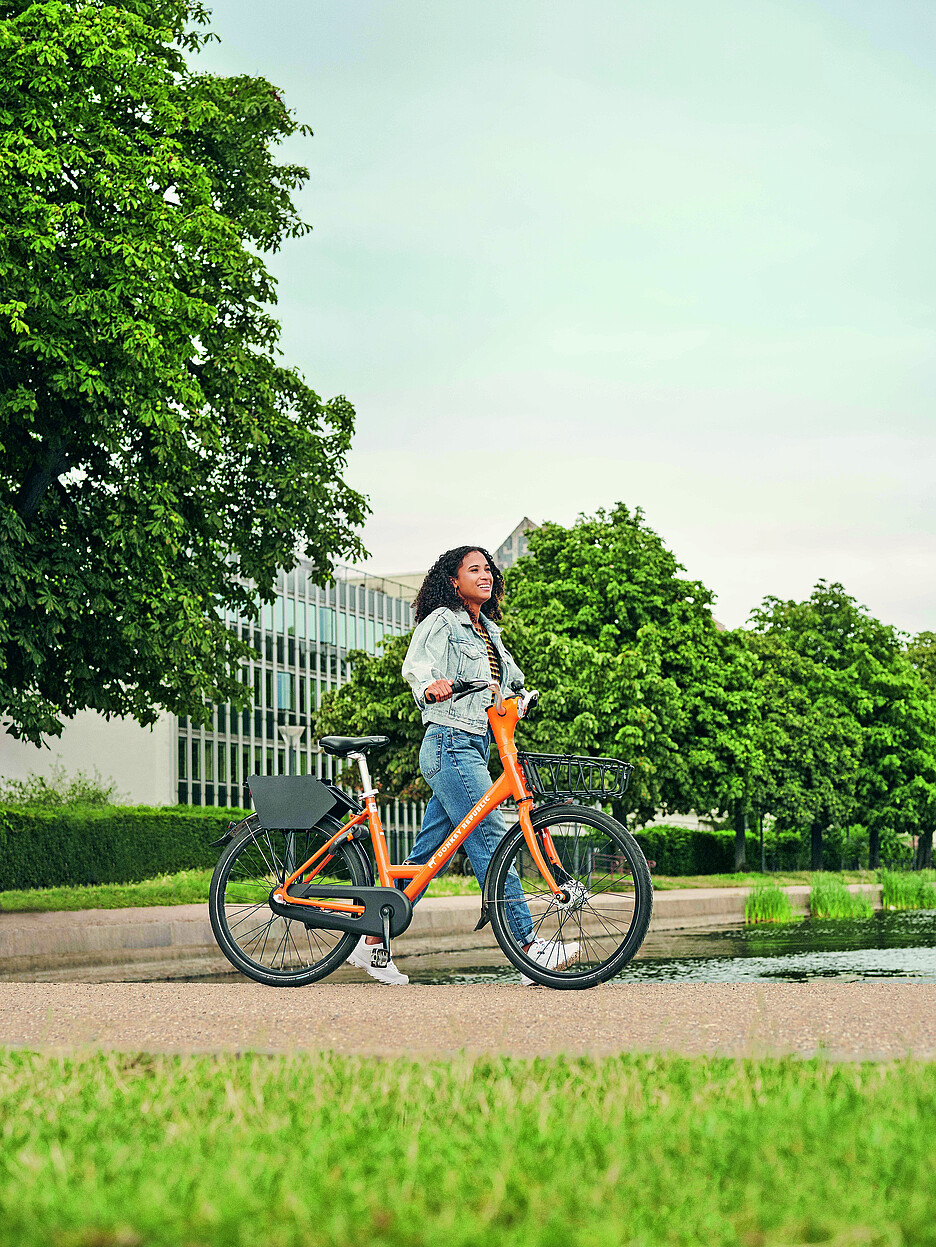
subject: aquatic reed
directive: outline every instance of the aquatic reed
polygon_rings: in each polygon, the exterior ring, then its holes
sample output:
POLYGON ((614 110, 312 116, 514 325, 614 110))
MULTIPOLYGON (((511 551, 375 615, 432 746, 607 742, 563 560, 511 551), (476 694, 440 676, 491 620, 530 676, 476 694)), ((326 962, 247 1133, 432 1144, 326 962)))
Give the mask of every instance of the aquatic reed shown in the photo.
POLYGON ((852 893, 840 877, 824 873, 814 875, 811 880, 810 905, 810 915, 815 918, 855 918, 870 917, 873 912, 872 901, 866 892, 852 893))
POLYGON ((772 879, 757 879, 746 898, 745 907, 745 922, 749 924, 758 923, 788 923, 796 920, 789 897, 772 879))
POLYGON ((880 876, 882 887, 882 905, 887 910, 936 909, 936 888, 933 883, 936 878, 936 871, 928 870, 901 872, 882 870, 880 876))

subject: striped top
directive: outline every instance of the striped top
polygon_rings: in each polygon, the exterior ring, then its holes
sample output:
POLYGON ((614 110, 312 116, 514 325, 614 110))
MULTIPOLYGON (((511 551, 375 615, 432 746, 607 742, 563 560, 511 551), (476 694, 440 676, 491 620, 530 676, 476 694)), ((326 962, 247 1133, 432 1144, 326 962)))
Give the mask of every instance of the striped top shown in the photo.
POLYGON ((500 684, 501 678, 501 667, 500 660, 489 633, 481 626, 477 626, 476 630, 485 642, 488 656, 492 680, 496 683, 500 684))

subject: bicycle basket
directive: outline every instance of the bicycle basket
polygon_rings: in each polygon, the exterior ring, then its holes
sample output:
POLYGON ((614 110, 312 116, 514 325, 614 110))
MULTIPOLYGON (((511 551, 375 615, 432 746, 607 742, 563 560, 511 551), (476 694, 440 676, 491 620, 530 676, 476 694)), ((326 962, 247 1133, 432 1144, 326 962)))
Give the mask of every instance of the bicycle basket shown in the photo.
POLYGON ((616 759, 518 752, 518 760, 530 791, 537 795, 555 798, 572 798, 583 801, 607 801, 621 797, 626 789, 633 769, 633 765, 616 759))

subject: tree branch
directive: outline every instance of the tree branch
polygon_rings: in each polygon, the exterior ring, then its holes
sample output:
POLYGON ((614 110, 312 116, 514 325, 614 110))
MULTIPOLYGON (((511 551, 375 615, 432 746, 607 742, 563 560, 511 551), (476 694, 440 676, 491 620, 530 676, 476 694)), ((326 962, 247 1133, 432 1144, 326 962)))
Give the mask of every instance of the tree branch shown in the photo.
POLYGON ((37 513, 43 497, 51 485, 67 470, 69 466, 65 448, 64 438, 61 433, 55 433, 53 437, 42 444, 42 448, 19 492, 16 503, 16 511, 23 520, 29 520, 37 513))

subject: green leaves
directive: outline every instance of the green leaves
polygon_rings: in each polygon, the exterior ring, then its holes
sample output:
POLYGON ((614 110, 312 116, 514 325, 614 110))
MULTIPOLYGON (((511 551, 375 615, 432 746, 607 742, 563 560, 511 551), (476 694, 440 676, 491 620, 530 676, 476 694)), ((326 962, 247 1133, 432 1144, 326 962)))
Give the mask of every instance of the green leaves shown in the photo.
POLYGON ((0 703, 15 733, 37 742, 82 706, 152 722, 159 705, 198 718, 206 701, 243 701, 238 669, 250 649, 213 614, 215 606, 251 605, 256 598, 231 580, 234 569, 266 597, 279 568, 293 566, 300 551, 311 559, 316 577, 326 579, 335 557, 356 558, 366 502, 341 480, 353 430, 353 409, 344 397, 324 403, 296 372, 277 363, 278 324, 268 311, 276 290, 260 254, 307 230, 289 196, 307 174, 273 159, 277 143, 301 129, 267 81, 244 77, 225 79, 190 71, 183 55, 204 41, 205 8, 185 0, 124 0, 119 4, 44 3, 0 5, 0 358, 0 703))
POLYGON ((819 582, 809 599, 801 603, 768 598, 752 617, 755 632, 750 642, 759 660, 764 801, 784 825, 813 827, 814 867, 820 868, 823 832, 851 824, 863 827, 868 835, 871 864, 875 865, 882 837, 888 832, 912 833, 932 826, 936 810, 936 695, 910 654, 925 668, 926 641, 906 654, 896 631, 875 619, 837 584, 819 582))
POLYGON ((548 522, 530 535, 530 553, 509 570, 505 637, 526 675, 527 685, 543 690, 542 713, 523 730, 530 747, 619 756, 637 767, 619 814, 632 814, 639 824, 661 810, 709 809, 720 804, 726 775, 737 754, 735 718, 726 713, 730 684, 711 675, 724 664, 723 645, 710 611, 712 595, 701 583, 681 578, 681 566, 637 510, 621 505, 578 520, 570 529, 548 522))

